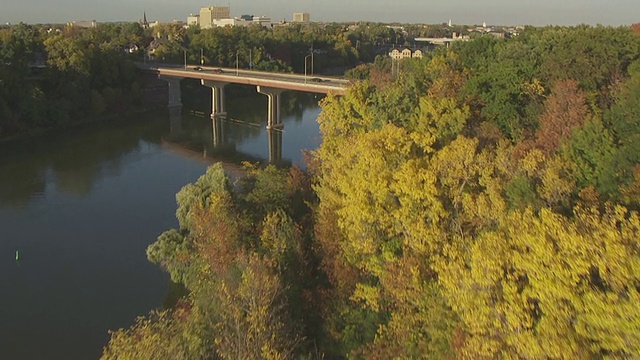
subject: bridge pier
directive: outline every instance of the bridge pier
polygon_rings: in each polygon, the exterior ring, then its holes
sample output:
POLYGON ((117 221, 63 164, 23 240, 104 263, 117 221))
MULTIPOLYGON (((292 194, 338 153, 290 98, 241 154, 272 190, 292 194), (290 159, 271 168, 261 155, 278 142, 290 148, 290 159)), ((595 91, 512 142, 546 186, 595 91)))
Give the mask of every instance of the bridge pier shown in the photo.
POLYGON ((181 92, 180 83, 183 78, 184 77, 168 76, 162 75, 158 75, 158 78, 168 83, 168 108, 182 108, 181 96, 181 92))
POLYGON ((226 116, 226 112, 224 108, 224 87, 229 83, 223 82, 210 80, 206 80, 202 79, 201 84, 212 89, 212 106, 211 119, 222 116, 226 116))
POLYGON ((268 138, 269 158, 269 163, 274 164, 279 164, 282 160, 282 131, 275 129, 267 129, 268 138))
POLYGON ((223 120, 219 117, 217 116, 213 116, 211 120, 212 122, 212 137, 214 148, 217 148, 224 144, 224 127, 223 120))
POLYGON ((284 90, 283 89, 267 87, 259 85, 257 87, 257 91, 262 94, 266 95, 268 98, 268 112, 267 129, 280 129, 284 127, 281 121, 281 94, 284 90))

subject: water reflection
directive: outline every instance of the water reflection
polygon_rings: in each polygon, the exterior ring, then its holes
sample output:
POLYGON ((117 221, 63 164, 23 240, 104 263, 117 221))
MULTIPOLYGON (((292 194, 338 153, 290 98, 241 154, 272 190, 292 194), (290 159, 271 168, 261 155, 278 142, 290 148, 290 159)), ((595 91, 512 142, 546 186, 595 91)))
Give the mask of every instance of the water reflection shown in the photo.
POLYGON ((170 138, 179 138, 183 136, 182 115, 182 109, 177 107, 169 108, 170 138))
POLYGON ((284 131, 266 131, 266 97, 257 93, 248 95, 241 92, 240 96, 226 96, 229 117, 210 119, 205 104, 198 108, 186 109, 182 112, 173 110, 168 113, 169 134, 165 133, 167 115, 159 114, 145 115, 141 120, 139 115, 116 121, 94 124, 0 144, 0 207, 21 207, 43 196, 49 188, 74 197, 82 197, 90 194, 96 183, 106 176, 119 176, 123 167, 122 160, 126 154, 139 151, 144 142, 157 143, 165 142, 202 155, 212 161, 243 162, 268 162, 285 166, 293 164, 302 165, 301 149, 315 149, 320 142, 318 126, 315 120, 319 112, 317 95, 299 93, 283 93, 283 115, 284 131))
POLYGON ((183 186, 201 176, 210 162, 224 161, 229 169, 238 169, 241 161, 303 164, 301 149, 315 149, 320 141, 316 119, 320 110, 313 95, 296 94, 283 98, 285 131, 266 131, 266 100, 260 95, 227 96, 228 120, 211 121, 205 106, 185 108, 185 112, 163 112, 159 114, 138 114, 116 121, 88 124, 80 127, 0 144, 0 228, 4 229, 0 242, 0 288, 8 289, 0 299, 0 359, 97 359, 108 338, 107 330, 130 326, 136 317, 159 305, 167 285, 166 274, 146 260, 145 249, 162 231, 175 226, 175 194, 183 186), (16 250, 20 250, 21 260, 17 264, 14 259, 16 250))
POLYGON ((149 121, 136 121, 130 118, 112 122, 86 125, 81 127, 48 133, 43 135, 0 144, 0 206, 9 206, 16 207, 23 206, 44 193, 48 186, 69 195, 82 197, 90 193, 95 183, 102 177, 109 174, 117 176, 120 172, 122 157, 126 154, 139 149, 141 140, 147 139, 157 143, 165 127, 161 122, 149 121), (126 126, 127 130, 122 132, 122 126, 126 126))
POLYGON ((282 166, 298 165, 303 166, 301 149, 315 149, 320 142, 318 125, 316 119, 320 110, 317 104, 319 98, 317 95, 302 93, 283 93, 283 118, 284 130, 275 130, 271 131, 266 129, 267 108, 266 96, 253 92, 241 92, 233 96, 225 96, 225 106, 228 116, 209 118, 208 103, 192 104, 192 108, 186 108, 183 113, 175 112, 171 114, 171 136, 165 140, 175 146, 193 153, 198 153, 217 161, 225 161, 239 163, 243 161, 256 162, 266 162, 282 166))
POLYGON ((267 131, 269 147, 269 163, 279 165, 282 161, 282 138, 283 134, 281 130, 275 129, 269 129, 267 131))

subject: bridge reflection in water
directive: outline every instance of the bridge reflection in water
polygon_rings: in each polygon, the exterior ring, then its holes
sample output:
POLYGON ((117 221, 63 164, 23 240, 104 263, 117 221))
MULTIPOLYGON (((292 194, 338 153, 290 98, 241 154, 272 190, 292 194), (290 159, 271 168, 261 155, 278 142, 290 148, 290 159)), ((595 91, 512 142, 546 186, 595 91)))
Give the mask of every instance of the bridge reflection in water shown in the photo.
POLYGON ((180 108, 169 109, 170 137, 164 141, 165 146, 190 157, 202 158, 206 162, 211 163, 220 161, 233 168, 232 172, 241 171, 238 164, 242 161, 259 162, 265 160, 248 153, 244 153, 236 149, 236 142, 240 139, 229 139, 234 135, 230 128, 234 128, 237 136, 238 128, 249 128, 249 132, 257 131, 266 133, 268 148, 267 156, 268 163, 276 165, 291 165, 290 161, 283 160, 283 131, 279 129, 270 129, 262 130, 255 124, 242 122, 224 117, 216 116, 210 119, 210 140, 205 140, 203 134, 194 135, 194 131, 185 127, 184 116, 180 108), (199 137, 202 143, 193 137, 199 137))

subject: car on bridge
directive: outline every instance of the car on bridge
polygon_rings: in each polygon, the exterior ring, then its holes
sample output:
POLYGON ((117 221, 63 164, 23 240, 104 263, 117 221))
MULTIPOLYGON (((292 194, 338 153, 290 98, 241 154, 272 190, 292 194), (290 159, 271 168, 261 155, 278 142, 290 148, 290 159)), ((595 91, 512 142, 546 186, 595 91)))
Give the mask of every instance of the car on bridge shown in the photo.
POLYGON ((222 69, 218 68, 217 68, 212 70, 214 72, 212 73, 216 73, 220 74, 225 72, 222 69))
POLYGON ((193 68, 193 70, 200 71, 204 70, 203 69, 202 67, 198 66, 197 66, 193 68))
POLYGON ((326 81, 321 78, 315 77, 313 78, 311 78, 310 81, 313 82, 322 82, 326 81))

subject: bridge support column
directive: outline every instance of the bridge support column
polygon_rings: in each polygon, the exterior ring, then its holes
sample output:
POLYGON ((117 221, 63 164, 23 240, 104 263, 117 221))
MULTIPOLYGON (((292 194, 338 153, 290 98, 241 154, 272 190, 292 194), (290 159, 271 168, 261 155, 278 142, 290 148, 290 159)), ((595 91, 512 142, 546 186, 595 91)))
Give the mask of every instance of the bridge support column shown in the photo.
POLYGON ((220 117, 212 115, 212 137, 214 148, 217 148, 224 144, 224 125, 223 121, 220 117))
POLYGON ((282 89, 266 87, 257 85, 257 91, 267 96, 268 98, 268 114, 267 129, 271 129, 275 128, 280 129, 284 127, 281 121, 281 94, 284 90, 282 89))
POLYGON ((211 119, 222 116, 226 116, 226 112, 224 108, 224 87, 229 83, 210 80, 206 80, 202 79, 201 84, 212 89, 212 106, 211 119))
POLYGON ((274 164, 279 164, 282 160, 282 131, 275 129, 268 129, 267 132, 268 136, 269 158, 269 163, 274 164))
POLYGON ((181 77, 159 75, 158 78, 167 82, 168 84, 168 108, 182 108, 181 96, 181 92, 180 83, 183 78, 181 77))

